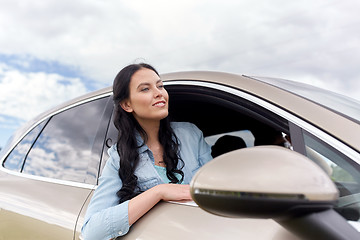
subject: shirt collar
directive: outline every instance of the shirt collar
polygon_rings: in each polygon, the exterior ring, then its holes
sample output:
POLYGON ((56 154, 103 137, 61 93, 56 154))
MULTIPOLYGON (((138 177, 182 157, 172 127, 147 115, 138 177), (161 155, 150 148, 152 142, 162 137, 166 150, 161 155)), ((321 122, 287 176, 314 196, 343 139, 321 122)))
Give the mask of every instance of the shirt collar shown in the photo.
POLYGON ((135 132, 135 136, 137 141, 137 145, 139 148, 139 153, 143 153, 148 150, 149 150, 148 146, 144 143, 144 141, 140 135, 140 134, 136 129, 135 132))

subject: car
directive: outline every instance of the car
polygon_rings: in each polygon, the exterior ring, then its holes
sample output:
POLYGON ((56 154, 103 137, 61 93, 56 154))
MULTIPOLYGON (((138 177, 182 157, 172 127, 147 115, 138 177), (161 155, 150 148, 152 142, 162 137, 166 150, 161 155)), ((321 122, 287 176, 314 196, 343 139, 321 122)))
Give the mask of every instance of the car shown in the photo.
MULTIPOLYGON (((360 239, 360 105, 358 101, 321 89, 289 80, 206 71, 191 71, 162 74, 161 78, 170 97, 169 112, 173 121, 192 122, 202 130, 206 141, 214 148, 222 136, 232 136, 244 139, 245 147, 233 149, 225 149, 196 173, 191 182, 191 193, 195 202, 182 203, 162 201, 133 225, 124 239, 320 239, 360 239), (280 144, 268 137, 275 133, 283 140, 280 144)), ((82 239, 81 230, 86 210, 108 156, 107 149, 117 141, 117 131, 112 122, 113 105, 112 88, 108 87, 85 95, 62 104, 36 117, 14 133, 0 153, 0 239, 82 239)), ((232 145, 232 140, 222 145, 226 147, 232 145)))

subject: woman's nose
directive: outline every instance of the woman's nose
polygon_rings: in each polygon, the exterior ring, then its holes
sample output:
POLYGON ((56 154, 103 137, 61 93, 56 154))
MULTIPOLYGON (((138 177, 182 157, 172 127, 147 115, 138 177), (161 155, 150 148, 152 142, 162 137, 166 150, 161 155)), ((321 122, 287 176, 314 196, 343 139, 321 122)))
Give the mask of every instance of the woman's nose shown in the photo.
POLYGON ((156 88, 155 93, 155 98, 161 97, 162 96, 162 92, 161 89, 156 88))

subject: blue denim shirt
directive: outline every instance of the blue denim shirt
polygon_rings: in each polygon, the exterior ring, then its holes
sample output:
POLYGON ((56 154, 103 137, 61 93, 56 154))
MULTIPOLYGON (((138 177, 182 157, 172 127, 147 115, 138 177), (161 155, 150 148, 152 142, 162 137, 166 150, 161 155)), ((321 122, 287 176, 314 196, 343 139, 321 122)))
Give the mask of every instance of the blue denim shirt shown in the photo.
MULTIPOLYGON (((128 201, 119 204, 119 199, 116 194, 123 184, 118 175, 118 170, 120 167, 119 156, 114 145, 108 151, 110 157, 106 163, 99 181, 99 185, 95 191, 87 210, 84 223, 82 230, 82 234, 85 240, 97 239, 96 240, 116 238, 125 234, 129 231, 128 212, 128 201)), ((180 158, 184 161, 185 165, 182 170, 184 174, 183 184, 189 184, 193 176, 200 167, 212 159, 210 146, 205 141, 202 133, 194 124, 183 122, 173 122, 171 125, 180 143, 180 158)), ((159 184, 165 183, 154 167, 154 159, 152 153, 148 147, 145 145, 139 148, 139 163, 134 173, 138 178, 138 186, 142 192, 159 184)), ((138 135, 138 141, 139 147, 142 143, 142 139, 138 135)))

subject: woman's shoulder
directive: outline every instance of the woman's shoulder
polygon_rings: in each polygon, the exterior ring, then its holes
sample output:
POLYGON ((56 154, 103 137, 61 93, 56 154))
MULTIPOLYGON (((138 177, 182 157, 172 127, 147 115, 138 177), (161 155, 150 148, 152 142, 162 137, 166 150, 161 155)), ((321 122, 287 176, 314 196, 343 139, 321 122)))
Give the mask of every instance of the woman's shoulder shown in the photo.
POLYGON ((202 135, 202 133, 200 129, 194 124, 189 122, 171 122, 171 126, 178 137, 180 136, 187 135, 187 136, 192 135, 202 135))
POLYGON ((175 130, 189 130, 198 129, 196 125, 192 123, 188 122, 171 122, 171 127, 175 130))

